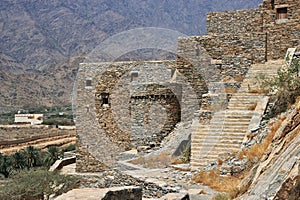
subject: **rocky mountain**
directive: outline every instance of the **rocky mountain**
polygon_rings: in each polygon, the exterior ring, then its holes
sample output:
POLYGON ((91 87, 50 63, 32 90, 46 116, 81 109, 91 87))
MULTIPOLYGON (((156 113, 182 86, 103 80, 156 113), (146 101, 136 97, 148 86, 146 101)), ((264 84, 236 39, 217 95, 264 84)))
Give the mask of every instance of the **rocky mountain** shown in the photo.
POLYGON ((74 74, 78 66, 72 65, 79 55, 87 54, 105 39, 117 33, 139 27, 160 27, 175 30, 187 35, 199 35, 205 33, 205 14, 209 11, 214 11, 238 9, 256 7, 262 0, 223 0, 221 4, 219 0, 180 0, 176 1, 166 0, 134 0, 122 1, 88 0, 67 0, 63 1, 55 0, 1 0, 0 5, 0 80, 2 84, 0 91, 0 106, 16 105, 31 106, 46 104, 68 103, 70 90, 74 81, 74 74), (66 89, 62 94, 57 91, 66 89), (16 102, 10 100, 17 98, 16 102), (32 98, 36 100, 25 100, 32 98), (61 78, 65 80, 57 80, 61 78))

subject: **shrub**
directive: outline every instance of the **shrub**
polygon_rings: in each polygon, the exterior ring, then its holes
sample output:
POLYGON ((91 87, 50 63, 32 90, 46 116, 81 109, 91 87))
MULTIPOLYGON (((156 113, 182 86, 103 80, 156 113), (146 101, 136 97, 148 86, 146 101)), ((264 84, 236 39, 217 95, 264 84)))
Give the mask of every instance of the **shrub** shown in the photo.
POLYGON ((290 66, 286 65, 285 65, 278 70, 276 76, 271 78, 267 77, 263 75, 259 75, 258 78, 261 83, 261 86, 266 89, 266 88, 270 88, 271 93, 272 92, 276 92, 275 99, 275 103, 271 110, 269 114, 269 117, 274 117, 281 113, 282 112, 286 111, 288 107, 290 104, 294 104, 297 98, 300 94, 300 79, 298 76, 298 74, 300 66, 299 60, 293 60, 293 61, 290 66))
POLYGON ((4 185, 0 185, 0 199, 7 199, 16 200, 27 199, 31 200, 36 199, 49 199, 49 195, 58 195, 71 189, 75 186, 75 180, 73 177, 61 175, 55 172, 50 172, 44 169, 40 168, 38 169, 32 169, 28 171, 26 170, 22 171, 14 176, 4 185))
POLYGON ((187 147, 186 148, 182 153, 180 157, 180 159, 182 162, 183 163, 189 163, 190 162, 191 152, 191 146, 190 145, 187 147))
POLYGON ((214 200, 231 200, 230 196, 226 194, 222 193, 220 193, 216 195, 211 199, 214 200))
POLYGON ((75 144, 71 144, 67 146, 62 149, 62 153, 63 152, 73 151, 76 150, 76 145, 75 144))

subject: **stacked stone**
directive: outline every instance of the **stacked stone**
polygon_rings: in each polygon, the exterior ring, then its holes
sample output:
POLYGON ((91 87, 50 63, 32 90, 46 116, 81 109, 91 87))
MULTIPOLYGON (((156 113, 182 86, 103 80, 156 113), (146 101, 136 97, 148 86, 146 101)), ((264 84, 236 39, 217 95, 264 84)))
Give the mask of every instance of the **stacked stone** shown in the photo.
POLYGON ((251 32, 262 32, 262 13, 261 9, 250 9, 248 10, 240 10, 221 12, 212 12, 207 14, 207 34, 227 34, 251 32))

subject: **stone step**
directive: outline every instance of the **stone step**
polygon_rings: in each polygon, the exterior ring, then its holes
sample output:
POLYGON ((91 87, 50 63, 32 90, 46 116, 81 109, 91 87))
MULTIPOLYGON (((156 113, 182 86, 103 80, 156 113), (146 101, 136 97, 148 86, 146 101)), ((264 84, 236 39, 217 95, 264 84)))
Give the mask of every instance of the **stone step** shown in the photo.
POLYGON ((229 148, 223 147, 212 147, 204 149, 196 149, 191 151, 191 155, 195 156, 193 157, 197 157, 201 158, 201 155, 223 155, 228 153, 237 152, 241 150, 242 149, 239 145, 239 147, 227 147, 229 148))
POLYGON ((212 122, 222 121, 223 123, 223 121, 228 122, 244 121, 248 121, 249 120, 249 116, 251 115, 245 117, 241 117, 237 118, 236 116, 230 117, 232 116, 223 116, 219 115, 221 116, 215 116, 212 118, 212 122))
POLYGON ((236 94, 231 96, 233 97, 230 98, 230 101, 239 100, 243 100, 248 101, 246 100, 251 101, 256 101, 261 97, 261 93, 260 95, 256 95, 256 94, 257 94, 259 93, 253 93, 253 94, 255 94, 255 95, 250 94, 252 95, 243 95, 239 95, 239 93, 234 93, 236 94))
POLYGON ((215 143, 218 143, 229 144, 227 145, 232 144, 241 144, 243 141, 244 137, 239 137, 235 138, 221 138, 217 139, 219 138, 209 139, 202 139, 196 138, 194 142, 192 142, 193 147, 199 146, 197 147, 199 147, 203 145, 215 143))
POLYGON ((240 111, 242 110, 235 110, 238 111, 244 112, 246 113, 244 114, 238 113, 230 115, 225 115, 227 114, 216 116, 215 116, 211 119, 214 121, 225 119, 247 119, 252 118, 253 113, 253 110, 252 112, 251 110, 252 114, 246 114, 247 111, 248 113, 248 110, 240 111))
POLYGON ((240 126, 238 125, 243 126, 248 125, 250 121, 249 119, 244 119, 243 121, 239 121, 237 118, 235 121, 225 121, 225 119, 222 121, 210 122, 210 126, 216 126, 214 125, 223 126, 240 126))
POLYGON ((213 122, 208 125, 210 125, 209 128, 215 128, 219 127, 224 128, 231 128, 229 127, 241 128, 245 127, 245 123, 241 124, 243 123, 237 123, 239 122, 231 123, 229 122, 225 123, 221 122, 217 123, 213 122))
POLYGON ((204 140, 211 141, 220 141, 225 140, 232 141, 230 140, 235 141, 240 141, 244 139, 246 135, 246 132, 242 134, 230 135, 225 135, 213 137, 208 137, 210 136, 204 135, 195 136, 194 135, 193 140, 195 140, 195 143, 201 141, 199 140, 206 141, 204 140))
POLYGON ((255 104, 249 105, 244 105, 240 104, 238 105, 231 105, 227 106, 227 109, 231 109, 246 110, 254 110, 256 106, 255 104))
POLYGON ((260 96, 260 94, 254 93, 240 92, 236 92, 238 93, 235 93, 231 96, 234 97, 242 97, 240 98, 244 97, 248 96, 246 97, 250 97, 257 98, 255 97, 260 96))
POLYGON ((245 95, 241 93, 243 95, 238 94, 240 93, 235 93, 235 95, 232 95, 231 99, 230 97, 230 101, 237 100, 246 100, 255 101, 261 97, 258 95, 256 95, 257 94, 257 93, 253 93, 254 94, 256 94, 255 95, 252 95, 252 94, 251 92, 251 95, 246 95, 245 95))
POLYGON ((218 155, 215 157, 195 157, 193 160, 192 158, 193 162, 189 163, 192 165, 201 166, 205 167, 212 163, 216 162, 217 160, 218 162, 218 155))
POLYGON ((241 138, 246 136, 247 131, 246 130, 242 132, 224 132, 221 134, 213 134, 201 133, 197 133, 197 135, 193 135, 192 139, 199 139, 203 138, 212 139, 223 138, 236 139, 241 138))
POLYGON ((202 146, 196 145, 194 146, 192 142, 193 150, 193 151, 209 149, 212 147, 215 149, 224 149, 226 152, 226 149, 231 149, 229 148, 237 149, 241 148, 241 143, 233 144, 235 143, 208 143, 204 145, 206 146, 200 145, 202 146))
POLYGON ((216 131, 218 132, 220 131, 225 132, 229 131, 227 132, 241 131, 241 132, 245 130, 247 130, 248 126, 244 126, 239 128, 231 127, 211 127, 207 129, 200 129, 194 132, 197 133, 204 133, 204 132, 208 133, 212 133, 216 131))
POLYGON ((231 105, 232 106, 241 104, 246 105, 248 106, 258 104, 256 103, 260 100, 259 99, 255 100, 251 99, 250 101, 250 98, 247 102, 247 100, 240 99, 242 100, 236 99, 234 100, 229 102, 227 105, 231 105))
POLYGON ((193 162, 190 162, 192 172, 194 170, 199 170, 206 167, 207 166, 209 165, 205 163, 200 162, 202 161, 198 162, 197 161, 193 162))
POLYGON ((222 155, 229 154, 233 152, 237 152, 241 150, 241 148, 226 148, 228 149, 220 148, 210 148, 212 149, 204 150, 192 151, 191 154, 192 158, 202 159, 203 158, 207 158, 212 160, 216 158, 220 157, 220 155, 222 155))
POLYGON ((222 139, 218 140, 203 140, 200 139, 196 140, 191 143, 193 147, 197 148, 197 147, 205 149, 205 148, 209 148, 213 146, 214 147, 225 147, 229 146, 234 147, 240 147, 240 146, 243 141, 244 140, 236 139, 230 139, 226 140, 222 139))
POLYGON ((202 134, 193 135, 192 139, 193 138, 195 140, 204 138, 209 139, 213 139, 211 140, 220 138, 227 139, 225 138, 232 139, 243 139, 245 137, 246 133, 245 131, 244 133, 234 134, 229 134, 213 135, 204 134, 200 135, 202 134))
POLYGON ((193 155, 192 159, 193 161, 193 163, 199 163, 201 165, 206 165, 206 166, 212 163, 217 162, 220 157, 220 155, 216 154, 202 154, 202 156, 200 155, 193 155))

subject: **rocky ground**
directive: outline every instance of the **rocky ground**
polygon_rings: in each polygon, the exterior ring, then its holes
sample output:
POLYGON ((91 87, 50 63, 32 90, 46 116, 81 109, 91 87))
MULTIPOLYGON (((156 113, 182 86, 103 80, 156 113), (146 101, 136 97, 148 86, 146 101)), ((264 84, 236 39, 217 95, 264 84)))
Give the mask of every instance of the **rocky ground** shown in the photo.
POLYGON ((143 199, 165 199, 165 195, 170 194, 175 194, 183 196, 187 194, 189 195, 190 199, 199 200, 207 200, 212 198, 217 192, 213 190, 208 187, 193 183, 191 180, 193 174, 189 171, 183 171, 187 166, 177 166, 177 169, 173 166, 157 169, 150 169, 142 168, 136 165, 136 169, 121 171, 116 170, 106 171, 98 173, 75 173, 75 164, 72 164, 63 168, 60 173, 69 174, 76 176, 80 179, 80 188, 106 188, 128 186, 139 186, 143 188, 143 199))

